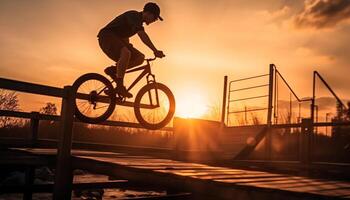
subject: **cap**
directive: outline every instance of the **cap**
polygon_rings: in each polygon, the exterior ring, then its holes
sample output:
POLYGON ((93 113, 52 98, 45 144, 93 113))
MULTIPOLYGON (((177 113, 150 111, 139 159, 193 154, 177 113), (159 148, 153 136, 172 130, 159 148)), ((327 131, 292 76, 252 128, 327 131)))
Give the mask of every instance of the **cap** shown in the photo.
POLYGON ((163 19, 160 15, 160 10, 159 6, 156 3, 150 2, 146 4, 145 5, 143 11, 146 11, 151 13, 157 18, 162 21, 163 21, 163 19))

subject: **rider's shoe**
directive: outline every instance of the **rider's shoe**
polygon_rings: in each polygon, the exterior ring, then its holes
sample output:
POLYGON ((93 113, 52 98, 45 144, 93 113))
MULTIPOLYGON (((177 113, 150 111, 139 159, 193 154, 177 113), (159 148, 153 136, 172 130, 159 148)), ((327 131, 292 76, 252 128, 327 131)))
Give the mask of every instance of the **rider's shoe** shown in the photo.
POLYGON ((126 86, 119 86, 118 88, 118 85, 115 89, 115 91, 111 91, 108 89, 104 90, 104 93, 109 96, 114 95, 115 95, 115 93, 119 94, 120 96, 128 98, 132 98, 134 96, 129 92, 128 92, 126 88, 124 87, 126 86))
POLYGON ((117 78, 116 76, 117 68, 116 66, 110 66, 106 68, 105 67, 104 72, 108 75, 114 80, 118 79, 117 78))
POLYGON ((104 90, 104 93, 109 96, 115 95, 115 91, 113 91, 114 89, 112 91, 107 88, 107 89, 104 90))
POLYGON ((132 98, 133 96, 130 92, 129 93, 125 86, 121 85, 117 85, 116 90, 117 93, 122 96, 128 98, 132 98))

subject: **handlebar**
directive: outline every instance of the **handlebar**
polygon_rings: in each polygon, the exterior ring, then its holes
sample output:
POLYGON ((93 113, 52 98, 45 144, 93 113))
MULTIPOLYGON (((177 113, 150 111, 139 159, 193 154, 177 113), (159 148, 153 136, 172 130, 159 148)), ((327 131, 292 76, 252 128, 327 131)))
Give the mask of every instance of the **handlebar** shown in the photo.
POLYGON ((156 55, 155 57, 146 59, 144 59, 148 62, 153 61, 157 59, 156 55))

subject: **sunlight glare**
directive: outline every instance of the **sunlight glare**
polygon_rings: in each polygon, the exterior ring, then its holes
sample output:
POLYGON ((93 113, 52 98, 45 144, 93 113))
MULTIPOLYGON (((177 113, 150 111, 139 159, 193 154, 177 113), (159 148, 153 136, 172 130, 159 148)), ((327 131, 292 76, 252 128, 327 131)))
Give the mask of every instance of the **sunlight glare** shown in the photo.
POLYGON ((206 113, 208 109, 203 97, 199 94, 191 93, 189 93, 185 95, 182 95, 182 98, 178 98, 177 101, 177 106, 176 113, 175 115, 180 117, 187 118, 197 118, 201 117, 206 114, 206 113))

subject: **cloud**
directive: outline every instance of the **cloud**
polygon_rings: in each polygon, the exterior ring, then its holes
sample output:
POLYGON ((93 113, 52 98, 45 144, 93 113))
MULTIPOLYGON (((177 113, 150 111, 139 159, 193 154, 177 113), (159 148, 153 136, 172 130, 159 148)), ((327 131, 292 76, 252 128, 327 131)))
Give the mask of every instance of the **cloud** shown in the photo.
POLYGON ((301 13, 300 13, 295 17, 294 21, 297 28, 305 28, 310 27, 318 29, 325 28, 329 28, 333 27, 339 23, 346 20, 350 18, 350 0, 306 0, 304 4, 304 8, 301 13))

